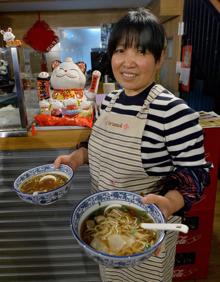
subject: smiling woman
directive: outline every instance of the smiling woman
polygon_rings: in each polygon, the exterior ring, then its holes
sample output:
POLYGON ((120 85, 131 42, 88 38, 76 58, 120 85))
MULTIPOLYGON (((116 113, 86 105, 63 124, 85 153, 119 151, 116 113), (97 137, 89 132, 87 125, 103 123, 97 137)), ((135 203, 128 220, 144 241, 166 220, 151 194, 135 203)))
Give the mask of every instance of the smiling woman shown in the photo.
MULTIPOLYGON (((92 192, 118 189, 145 195, 143 199, 143 203, 153 203, 160 207, 164 215, 170 223, 179 223, 181 219, 175 213, 183 210, 189 210, 194 202, 201 197, 202 188, 208 184, 210 164, 205 160, 203 142, 203 132, 198 122, 198 115, 181 100, 161 85, 155 83, 155 75, 163 60, 165 44, 165 31, 159 21, 150 11, 143 8, 129 11, 114 25, 109 38, 108 51, 114 76, 122 88, 106 95, 101 107, 101 113, 93 126, 87 149, 81 148, 71 154, 58 157, 55 161, 56 166, 65 163, 71 165, 75 169, 89 161, 92 188, 92 192), (204 176, 203 181, 199 176, 200 172, 204 176), (81 155, 80 163, 78 160, 81 155)), ((134 268, 124 269, 111 269, 100 266, 102 281, 137 281, 172 282, 175 248, 178 235, 170 231, 166 235, 162 251, 157 257, 153 256, 141 264, 138 271, 134 268)))

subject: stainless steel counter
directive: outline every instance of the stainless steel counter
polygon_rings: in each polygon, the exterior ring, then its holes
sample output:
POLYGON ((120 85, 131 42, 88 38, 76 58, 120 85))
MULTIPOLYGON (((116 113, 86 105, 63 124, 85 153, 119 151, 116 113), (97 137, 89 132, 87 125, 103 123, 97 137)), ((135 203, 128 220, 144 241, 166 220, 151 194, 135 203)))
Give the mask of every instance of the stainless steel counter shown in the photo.
POLYGON ((88 258, 72 237, 70 225, 70 218, 73 208, 78 202, 82 198, 89 194, 90 186, 90 180, 88 166, 83 167, 76 172, 74 181, 68 194, 55 203, 47 206, 36 206, 22 201, 13 190, 13 181, 21 172, 35 166, 51 162, 54 160, 57 155, 70 152, 67 150, 57 150, 2 151, 0 154, 0 253, 0 281, 5 282, 41 282, 45 281, 50 282, 100 282, 98 266, 95 262, 88 258))

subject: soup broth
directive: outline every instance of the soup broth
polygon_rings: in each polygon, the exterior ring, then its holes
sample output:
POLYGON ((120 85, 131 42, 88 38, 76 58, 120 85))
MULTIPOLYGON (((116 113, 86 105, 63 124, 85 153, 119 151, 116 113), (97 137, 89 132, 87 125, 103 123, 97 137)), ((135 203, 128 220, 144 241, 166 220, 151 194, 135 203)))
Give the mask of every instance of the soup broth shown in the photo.
POLYGON ((148 230, 141 228, 140 224, 146 222, 152 223, 153 221, 147 214, 145 211, 139 210, 132 207, 122 205, 122 207, 109 209, 104 212, 106 207, 101 208, 92 213, 83 221, 80 232, 81 238, 84 242, 92 247, 97 250, 111 255, 124 256, 142 252, 146 249, 155 244, 157 237, 157 232, 153 230, 148 230))
POLYGON ((35 192, 47 192, 49 191, 57 188, 64 185, 68 180, 68 177, 62 174, 56 173, 46 173, 34 176, 33 176, 25 181, 20 187, 20 190, 21 192, 31 194, 35 192))

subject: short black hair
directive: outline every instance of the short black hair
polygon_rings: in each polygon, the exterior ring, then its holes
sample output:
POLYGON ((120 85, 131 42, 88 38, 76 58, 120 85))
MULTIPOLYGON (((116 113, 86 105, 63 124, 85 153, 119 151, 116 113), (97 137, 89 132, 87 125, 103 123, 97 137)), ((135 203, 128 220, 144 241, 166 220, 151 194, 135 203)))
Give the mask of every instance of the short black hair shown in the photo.
POLYGON ((165 47, 166 38, 164 29, 155 15, 154 15, 148 10, 144 8, 138 8, 138 9, 130 11, 116 23, 114 25, 111 32, 108 44, 108 53, 111 58, 119 43, 123 44, 125 48, 131 47, 140 48, 144 53, 148 51, 152 53, 154 57, 156 62, 160 59, 162 51, 165 47))

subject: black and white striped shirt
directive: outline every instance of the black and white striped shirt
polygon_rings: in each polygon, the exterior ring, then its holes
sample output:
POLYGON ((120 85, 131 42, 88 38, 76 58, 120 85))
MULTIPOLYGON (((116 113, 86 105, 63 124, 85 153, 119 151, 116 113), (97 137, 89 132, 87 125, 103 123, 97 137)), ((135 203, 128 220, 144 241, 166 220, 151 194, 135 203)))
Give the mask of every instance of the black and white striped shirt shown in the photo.
MULTIPOLYGON (((209 183, 209 170, 210 164, 206 162, 203 144, 203 131, 199 123, 199 114, 192 109, 181 99, 172 94, 167 90, 165 90, 155 98, 149 105, 149 110, 142 138, 141 153, 143 165, 147 174, 151 176, 167 176, 173 174, 175 178, 179 178, 179 187, 176 188, 183 194, 188 210, 194 201, 198 200, 203 192, 203 188, 209 183), (185 180, 185 185, 182 184, 185 180)), ((122 91, 112 109, 112 112, 116 112, 125 115, 137 115, 146 98, 149 93, 153 84, 136 96, 128 96, 122 91)), ((115 91, 106 96, 101 106, 101 110, 104 110, 115 93, 115 91)))
MULTIPOLYGON (((141 150, 143 166, 148 174, 154 176, 158 176, 165 175, 172 171, 177 167, 198 167, 205 166, 206 162, 204 158, 203 137, 203 132, 201 127, 198 122, 199 114, 186 105, 182 99, 178 98, 168 91, 166 90, 156 97, 154 101, 150 103, 148 116, 146 122, 145 128, 143 133, 141 150)), ((112 110, 123 115, 136 115, 140 109, 149 92, 152 85, 137 96, 126 96, 124 92, 121 93, 112 110)), ((106 97, 102 104, 101 109, 104 110, 114 94, 114 92, 106 96, 106 97)))

